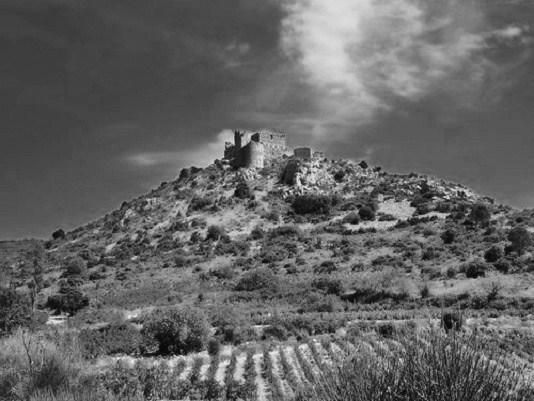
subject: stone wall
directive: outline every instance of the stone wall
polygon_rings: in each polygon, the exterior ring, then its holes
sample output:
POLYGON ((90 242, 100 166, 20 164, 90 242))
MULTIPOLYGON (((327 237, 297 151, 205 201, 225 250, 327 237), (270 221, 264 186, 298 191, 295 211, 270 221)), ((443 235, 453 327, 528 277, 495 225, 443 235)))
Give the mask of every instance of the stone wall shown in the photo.
POLYGON ((299 159, 312 159, 312 149, 308 147, 302 147, 298 148, 295 148, 294 151, 294 156, 299 159))
POLYGON ((234 144, 226 143, 224 155, 225 159, 229 160, 234 167, 248 167, 263 168, 265 164, 282 156, 287 152, 286 134, 272 130, 262 130, 254 132, 246 130, 236 130, 234 133, 234 144))

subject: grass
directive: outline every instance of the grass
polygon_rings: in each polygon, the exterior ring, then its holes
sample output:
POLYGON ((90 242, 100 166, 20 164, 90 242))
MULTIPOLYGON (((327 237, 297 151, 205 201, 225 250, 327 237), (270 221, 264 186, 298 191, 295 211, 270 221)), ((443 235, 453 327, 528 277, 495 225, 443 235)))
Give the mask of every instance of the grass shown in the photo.
POLYGON ((522 401, 533 400, 534 390, 525 380, 521 371, 509 369, 505 355, 488 346, 477 337, 458 334, 448 335, 433 330, 419 336, 411 335, 397 338, 396 346, 368 348, 364 347, 342 364, 331 369, 323 369, 322 375, 314 380, 312 386, 297 397, 299 401, 428 401, 522 401))

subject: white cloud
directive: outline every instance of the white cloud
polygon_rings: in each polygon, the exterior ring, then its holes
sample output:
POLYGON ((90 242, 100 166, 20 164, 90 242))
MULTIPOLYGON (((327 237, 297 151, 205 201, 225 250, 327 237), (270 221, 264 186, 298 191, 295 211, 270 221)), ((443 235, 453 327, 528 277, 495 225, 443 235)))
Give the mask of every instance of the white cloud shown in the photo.
POLYGON ((226 129, 217 134, 214 140, 195 149, 191 150, 160 151, 154 152, 143 152, 127 155, 125 159, 128 163, 140 168, 149 168, 157 166, 165 166, 171 169, 176 170, 180 168, 193 165, 200 166, 205 166, 210 164, 216 159, 221 159, 224 151, 224 143, 227 141, 233 141, 233 131, 226 129))
POLYGON ((525 29, 513 26, 497 31, 486 31, 484 17, 476 3, 459 0, 441 0, 437 3, 413 0, 285 0, 286 15, 282 23, 281 44, 287 55, 292 59, 306 82, 316 90, 316 105, 320 122, 315 131, 322 133, 321 125, 338 124, 358 125, 373 121, 378 112, 391 109, 399 101, 418 101, 430 94, 440 91, 449 91, 460 98, 465 95, 459 102, 475 101, 473 94, 483 85, 487 75, 495 71, 495 65, 484 55, 491 38, 512 39, 521 36, 525 29))

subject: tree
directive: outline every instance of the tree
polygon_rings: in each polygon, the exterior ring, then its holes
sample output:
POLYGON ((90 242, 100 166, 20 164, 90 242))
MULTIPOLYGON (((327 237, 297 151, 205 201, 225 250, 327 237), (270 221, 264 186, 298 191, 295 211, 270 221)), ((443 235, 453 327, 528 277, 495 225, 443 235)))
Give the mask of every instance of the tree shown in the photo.
POLYGON ((1 336, 11 333, 15 328, 29 326, 32 320, 32 309, 30 300, 19 294, 14 289, 0 288, 0 336, 1 336))
POLYGON ((526 249, 532 245, 532 239, 531 235, 528 230, 523 227, 514 227, 508 235, 508 239, 511 243, 512 249, 516 251, 519 255, 523 254, 526 249))
POLYGON ((489 223, 491 216, 490 212, 485 204, 477 204, 472 207, 471 211, 469 216, 472 221, 483 226, 485 226, 489 223))
POLYGON ((66 235, 64 230, 62 229, 58 229, 52 233, 52 238, 55 240, 65 239, 66 235))
POLYGON ((176 354, 184 354, 190 352, 197 352, 206 348, 210 332, 210 327, 207 318, 201 310, 194 308, 182 308, 178 309, 156 310, 148 317, 143 326, 142 334, 156 341, 159 348, 159 353, 163 355, 176 354))

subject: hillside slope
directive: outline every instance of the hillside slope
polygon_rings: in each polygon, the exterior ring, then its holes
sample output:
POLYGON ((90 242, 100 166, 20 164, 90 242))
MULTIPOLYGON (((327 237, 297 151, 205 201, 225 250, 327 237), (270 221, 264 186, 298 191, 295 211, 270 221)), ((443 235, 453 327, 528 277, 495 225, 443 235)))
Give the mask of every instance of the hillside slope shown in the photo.
MULTIPOLYGON (((263 169, 232 169, 219 161, 203 169, 184 169, 176 181, 163 183, 150 193, 122 204, 120 208, 95 221, 48 242, 42 257, 44 284, 37 295, 38 305, 47 310, 47 299, 66 287, 75 288, 88 296, 89 304, 78 313, 77 318, 88 323, 107 321, 117 316, 133 317, 156 306, 187 304, 203 305, 208 311, 225 303, 240 309, 256 323, 262 323, 273 313, 363 312, 378 309, 407 311, 441 307, 444 303, 478 310, 495 307, 521 311, 530 307, 533 293, 531 271, 534 266, 529 248, 515 253, 507 238, 512 227, 521 226, 531 231, 532 213, 498 205, 460 185, 417 174, 397 175, 345 160, 316 159, 305 161, 283 157, 263 169), (244 289, 239 283, 255 273, 266 275, 278 285, 244 289), (493 306, 484 301, 488 291, 497 291, 493 306), (493 255, 485 255, 491 248, 493 255)), ((18 278, 19 289, 25 288, 28 277, 18 278)))

